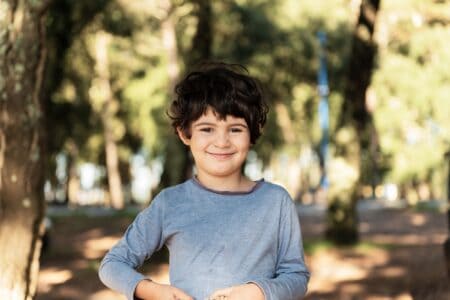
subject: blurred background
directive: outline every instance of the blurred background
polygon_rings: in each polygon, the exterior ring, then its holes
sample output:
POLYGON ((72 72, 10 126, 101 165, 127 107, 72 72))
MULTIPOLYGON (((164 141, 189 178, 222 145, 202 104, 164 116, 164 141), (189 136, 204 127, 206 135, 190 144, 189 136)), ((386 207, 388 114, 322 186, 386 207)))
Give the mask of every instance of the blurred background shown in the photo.
MULTIPOLYGON (((100 284, 96 274, 102 256, 116 242, 133 218, 162 188, 182 182, 193 175, 192 162, 188 152, 173 133, 166 111, 173 96, 173 87, 187 70, 204 60, 223 61, 242 64, 261 82, 271 110, 263 136, 249 153, 244 172, 252 179, 264 178, 284 186, 297 204, 303 231, 307 263, 312 273, 307 299, 450 299, 448 275, 443 245, 448 235, 448 210, 450 144, 450 2, 443 0, 402 0, 392 1, 332 0, 310 1, 282 0, 232 0, 219 1, 197 0, 108 0, 80 1, 58 0, 47 5, 45 18, 47 59, 41 93, 45 115, 45 137, 48 160, 43 172, 47 230, 44 239, 36 299, 124 299, 100 284)), ((167 282, 167 250, 162 250, 141 269, 161 282, 167 282)))

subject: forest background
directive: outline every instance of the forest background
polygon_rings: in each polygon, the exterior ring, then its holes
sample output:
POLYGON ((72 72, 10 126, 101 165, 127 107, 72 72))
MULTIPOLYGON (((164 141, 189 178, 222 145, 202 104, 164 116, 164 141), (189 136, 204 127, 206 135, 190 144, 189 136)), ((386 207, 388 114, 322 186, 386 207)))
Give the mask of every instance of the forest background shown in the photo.
MULTIPOLYGON (((336 242, 345 244, 357 242, 355 207, 357 198, 384 198, 406 206, 437 205, 444 210, 447 204, 450 140, 450 68, 450 52, 446 50, 450 40, 450 4, 446 1, 398 0, 392 1, 328 0, 324 1, 264 0, 217 1, 197 0, 126 1, 120 0, 75 1, 0 1, 1 26, 0 39, 1 71, 0 90, 2 101, 2 219, 0 223, 0 248, 14 248, 5 236, 11 236, 12 228, 27 228, 32 251, 23 253, 27 276, 12 274, 26 278, 24 286, 32 286, 33 262, 39 256, 38 243, 45 202, 72 207, 83 205, 105 206, 120 209, 133 205, 146 205, 161 188, 181 182, 192 174, 192 164, 188 152, 174 135, 165 112, 171 99, 175 82, 200 61, 210 60, 240 63, 261 81, 271 109, 264 135, 249 156, 245 171, 253 179, 263 178, 283 184, 298 203, 328 206, 328 237, 336 242), (325 157, 322 152, 324 133, 319 108, 322 95, 317 87, 321 53, 326 62, 327 72, 328 127, 329 147, 325 157), (33 211, 29 225, 17 226, 23 220, 15 216, 32 207, 33 211), (326 33, 325 49, 320 47, 318 32, 326 33), (324 186, 324 169, 329 183, 324 186)), ((6 271, 10 257, 3 254, 0 264, 6 271)), ((23 243, 24 234, 15 229, 17 244, 23 243)))

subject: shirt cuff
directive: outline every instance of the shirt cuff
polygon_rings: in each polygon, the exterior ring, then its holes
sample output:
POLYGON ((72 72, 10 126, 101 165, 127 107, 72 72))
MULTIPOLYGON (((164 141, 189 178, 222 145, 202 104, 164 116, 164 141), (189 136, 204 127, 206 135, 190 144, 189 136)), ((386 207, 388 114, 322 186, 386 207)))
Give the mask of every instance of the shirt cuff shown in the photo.
POLYGON ((127 299, 129 300, 133 300, 137 299, 134 295, 136 288, 139 282, 145 279, 147 279, 143 274, 137 273, 132 277, 134 278, 129 279, 129 287, 130 289, 125 294, 127 299))
POLYGON ((267 285, 265 284, 263 280, 253 280, 246 282, 247 284, 252 283, 257 285, 262 291, 264 295, 264 299, 266 300, 270 300, 268 289, 267 285))

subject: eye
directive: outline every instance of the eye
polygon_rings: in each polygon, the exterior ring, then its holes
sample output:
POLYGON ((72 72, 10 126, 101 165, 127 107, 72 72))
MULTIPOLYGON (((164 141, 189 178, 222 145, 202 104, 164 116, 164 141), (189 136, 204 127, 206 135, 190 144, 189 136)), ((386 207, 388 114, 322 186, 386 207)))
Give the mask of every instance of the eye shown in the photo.
POLYGON ((208 133, 212 132, 213 129, 210 127, 203 127, 199 129, 200 131, 208 133))
POLYGON ((232 128, 229 130, 233 133, 238 133, 243 131, 243 129, 239 127, 235 127, 233 128, 232 128))

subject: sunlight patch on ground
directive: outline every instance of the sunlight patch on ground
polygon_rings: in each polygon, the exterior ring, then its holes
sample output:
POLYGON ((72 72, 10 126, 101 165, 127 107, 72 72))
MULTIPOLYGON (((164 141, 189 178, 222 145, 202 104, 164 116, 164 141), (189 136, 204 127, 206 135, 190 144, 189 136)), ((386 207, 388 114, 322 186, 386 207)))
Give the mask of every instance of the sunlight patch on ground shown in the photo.
POLYGON ((169 273, 169 264, 165 263, 166 264, 161 264, 154 267, 152 271, 147 273, 146 275, 154 281, 158 283, 165 284, 170 284, 169 273))
POLYGON ((83 253, 85 258, 91 259, 95 259, 103 256, 105 252, 109 250, 118 240, 118 238, 112 237, 102 237, 98 238, 94 238, 89 240, 84 243, 83 253))
POLYGON ((364 292, 364 287, 360 284, 347 284, 341 288, 342 292, 345 294, 351 295, 352 294, 359 294, 364 292))
MULTIPOLYGON (((323 292, 331 292, 335 290, 337 285, 342 282, 354 281, 361 280, 367 277, 370 271, 377 266, 383 265, 388 262, 389 257, 388 253, 384 250, 373 249, 368 256, 366 255, 355 252, 357 256, 353 258, 345 258, 336 251, 328 250, 322 250, 313 255, 309 266, 311 271, 311 279, 308 288, 310 292, 318 291, 323 292)), ((348 285, 345 287, 346 291, 351 294, 361 292, 361 286, 356 284, 354 285, 348 285)))
POLYGON ((58 290, 58 294, 60 295, 59 299, 84 299, 85 297, 83 290, 81 290, 75 287, 68 286, 58 290))
POLYGON ((89 296, 88 300, 123 300, 126 298, 125 297, 111 290, 107 289, 104 289, 97 292, 96 292, 90 296, 89 296))
POLYGON ((419 235, 415 234, 404 234, 400 236, 397 236, 389 234, 376 234, 370 237, 370 241, 375 243, 386 244, 393 244, 405 246, 414 245, 423 245, 442 244, 447 238, 446 234, 433 234, 432 235, 428 234, 419 235))
POLYGON ((411 219, 411 223, 416 226, 421 226, 425 224, 427 220, 426 216, 419 214, 414 214, 411 219))
POLYGON ((41 292, 45 292, 45 293, 50 291, 53 285, 56 285, 61 284, 67 281, 73 277, 73 273, 71 271, 58 269, 59 268, 48 268, 48 269, 40 271, 38 281, 38 290, 41 292))
POLYGON ((392 297, 394 296, 367 296, 366 300, 413 300, 412 296, 409 294, 407 293, 403 293, 400 295, 392 297))
POLYGON ((384 277, 397 277, 406 276, 406 269, 401 267, 391 266, 393 267, 386 267, 379 271, 380 274, 384 277))

